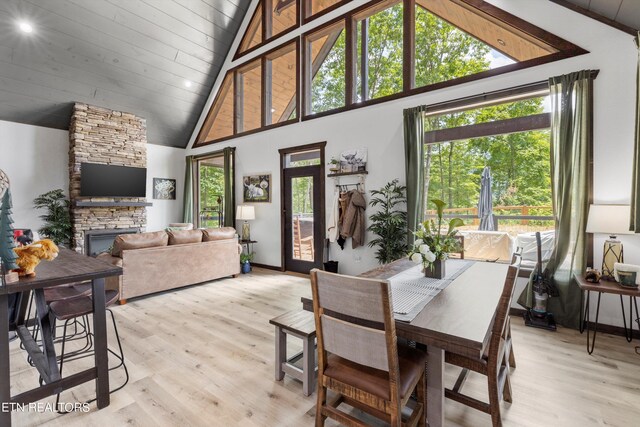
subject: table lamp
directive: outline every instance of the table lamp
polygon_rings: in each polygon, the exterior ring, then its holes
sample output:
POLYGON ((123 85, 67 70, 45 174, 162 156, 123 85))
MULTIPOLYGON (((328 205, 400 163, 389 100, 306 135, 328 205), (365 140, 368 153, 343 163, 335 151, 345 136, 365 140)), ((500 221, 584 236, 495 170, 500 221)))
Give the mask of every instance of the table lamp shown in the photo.
POLYGON ((236 213, 236 219, 244 221, 242 228, 241 240, 247 241, 250 240, 250 228, 248 220, 255 220, 255 211, 254 206, 244 205, 238 205, 236 213))
POLYGON ((598 233, 609 234, 609 239, 605 241, 603 249, 602 272, 602 278, 609 280, 615 280, 613 277, 615 262, 623 263, 623 247, 621 242, 615 238, 617 235, 626 234, 635 234, 629 230, 630 210, 630 205, 591 205, 589 211, 586 232, 591 233, 598 233))

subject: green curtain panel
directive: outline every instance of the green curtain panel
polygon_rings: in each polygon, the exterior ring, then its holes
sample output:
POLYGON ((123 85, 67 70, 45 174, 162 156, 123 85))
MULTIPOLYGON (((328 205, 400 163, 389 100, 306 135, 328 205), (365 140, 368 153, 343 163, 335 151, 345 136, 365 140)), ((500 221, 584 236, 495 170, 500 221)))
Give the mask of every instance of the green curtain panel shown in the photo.
POLYGON ((631 207, 630 230, 640 234, 640 147, 640 31, 635 39, 636 46, 638 49, 638 66, 635 93, 636 91, 636 117, 634 145, 633 170, 631 202, 631 207))
POLYGON ((235 227, 235 162, 234 155, 235 157, 235 147, 227 147, 223 150, 224 160, 224 227, 235 227))
POLYGON ((407 237, 409 245, 413 243, 414 239, 412 232, 416 229, 418 224, 422 221, 424 213, 424 185, 425 181, 424 168, 424 106, 404 110, 404 132, 405 164, 407 195, 407 211, 408 233, 407 237))
POLYGON ((194 209, 193 190, 194 192, 193 181, 193 156, 186 156, 185 175, 183 198, 183 223, 194 223, 194 218, 193 213, 194 209))
MULTIPOLYGON (((544 272, 545 276, 554 282, 559 292, 559 297, 549 298, 547 310, 553 313, 557 322, 563 326, 577 328, 579 324, 581 305, 581 293, 573 277, 574 273, 580 273, 585 270, 587 249, 585 231, 589 204, 590 160, 590 149, 592 142, 592 77, 590 69, 553 78, 549 80, 552 111, 551 130, 551 170, 553 207, 556 220, 554 249, 544 272)), ((518 302, 529 309, 532 305, 532 291, 530 283, 520 296, 518 302)))

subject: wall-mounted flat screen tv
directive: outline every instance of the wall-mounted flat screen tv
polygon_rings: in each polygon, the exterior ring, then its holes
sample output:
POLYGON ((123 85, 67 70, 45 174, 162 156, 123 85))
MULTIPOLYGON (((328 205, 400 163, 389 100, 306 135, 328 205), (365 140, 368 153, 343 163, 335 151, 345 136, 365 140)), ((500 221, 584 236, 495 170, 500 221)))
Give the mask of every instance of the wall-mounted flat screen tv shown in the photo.
POLYGON ((86 163, 82 163, 80 176, 82 197, 146 197, 146 179, 147 173, 146 168, 131 167, 86 163))

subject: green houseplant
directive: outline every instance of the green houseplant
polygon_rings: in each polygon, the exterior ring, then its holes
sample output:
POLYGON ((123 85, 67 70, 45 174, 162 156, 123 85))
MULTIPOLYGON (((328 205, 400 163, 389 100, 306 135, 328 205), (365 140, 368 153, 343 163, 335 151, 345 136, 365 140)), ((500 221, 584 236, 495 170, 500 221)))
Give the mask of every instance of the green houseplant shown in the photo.
POLYGON ((56 189, 40 195, 34 201, 34 207, 37 209, 46 209, 46 213, 40 216, 44 223, 43 227, 38 230, 43 237, 53 240, 56 244, 69 247, 72 241, 73 235, 70 211, 70 202, 66 197, 62 189, 56 189))
POLYGON ((371 247, 377 246, 376 257, 380 264, 385 264, 401 258, 405 256, 408 247, 406 242, 407 220, 407 216, 406 211, 399 209, 406 204, 406 187, 398 184, 398 179, 395 179, 380 189, 371 191, 372 198, 368 204, 373 207, 379 207, 379 210, 369 217, 372 223, 367 229, 376 234, 376 238, 370 241, 368 245, 371 247))
POLYGON ((254 253, 244 253, 244 252, 240 254, 240 258, 241 270, 243 274, 249 273, 251 269, 250 263, 254 257, 254 253))
POLYGON ((445 202, 438 199, 430 200, 436 205, 437 211, 437 222, 432 219, 419 224, 418 230, 413 233, 416 239, 408 254, 411 260, 424 266, 425 276, 429 277, 442 278, 445 276, 445 263, 449 253, 461 251, 460 242, 456 237, 457 232, 456 228, 464 224, 460 218, 454 218, 449 221, 447 230, 445 234, 442 233, 443 217, 445 202))

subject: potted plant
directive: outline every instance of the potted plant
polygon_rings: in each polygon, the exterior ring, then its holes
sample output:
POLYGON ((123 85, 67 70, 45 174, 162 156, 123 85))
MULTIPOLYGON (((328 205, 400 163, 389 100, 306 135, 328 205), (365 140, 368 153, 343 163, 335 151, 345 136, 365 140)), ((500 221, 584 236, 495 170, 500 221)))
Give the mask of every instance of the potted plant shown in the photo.
POLYGON ((43 227, 39 229, 39 233, 44 237, 52 240, 58 245, 70 247, 73 235, 73 231, 70 214, 70 202, 66 197, 62 189, 56 189, 40 195, 34 201, 34 207, 37 209, 46 209, 46 214, 40 216, 44 223, 43 227))
POLYGON ((338 173, 340 170, 340 161, 334 157, 332 157, 328 164, 330 169, 331 173, 338 173))
POLYGON ((250 261, 253 259, 254 253, 244 253, 244 252, 240 254, 241 272, 244 274, 250 273, 251 269, 250 261))
POLYGON ((442 234, 443 213, 445 204, 442 200, 432 199, 437 209, 437 222, 432 219, 419 224, 418 230, 414 231, 416 239, 408 255, 413 262, 418 263, 422 263, 426 277, 431 277, 440 279, 445 277, 445 263, 449 253, 461 251, 459 240, 455 238, 457 232, 456 228, 464 224, 460 218, 454 218, 449 221, 446 233, 442 234))
POLYGON ((406 201, 405 193, 407 188, 398 184, 398 179, 394 179, 379 190, 371 190, 372 197, 368 205, 374 207, 379 207, 379 210, 369 217, 371 224, 367 229, 379 236, 369 242, 368 246, 371 247, 377 246, 376 257, 380 264, 385 264, 404 257, 407 251, 408 247, 406 240, 407 220, 407 216, 406 211, 398 208, 405 205, 406 201))

